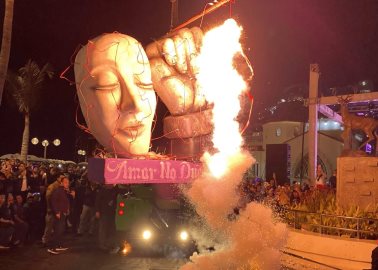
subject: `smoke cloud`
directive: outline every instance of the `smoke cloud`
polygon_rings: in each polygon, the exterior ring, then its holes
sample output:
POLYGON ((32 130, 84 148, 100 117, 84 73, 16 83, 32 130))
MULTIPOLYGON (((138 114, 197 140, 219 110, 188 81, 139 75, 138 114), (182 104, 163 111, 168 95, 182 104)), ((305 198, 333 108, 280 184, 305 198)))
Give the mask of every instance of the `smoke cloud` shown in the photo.
POLYGON ((204 253, 195 254, 190 258, 190 262, 182 266, 181 270, 219 270, 226 269, 245 270, 254 269, 271 270, 280 268, 280 249, 286 244, 287 230, 285 224, 275 221, 271 209, 258 203, 250 203, 234 218, 230 218, 233 213, 233 209, 239 205, 240 197, 237 190, 245 171, 253 164, 254 159, 248 152, 236 153, 229 161, 228 172, 220 179, 213 177, 210 172, 205 172, 200 178, 193 182, 192 186, 186 191, 186 196, 194 206, 197 212, 207 224, 208 228, 204 231, 195 235, 197 243, 206 244, 203 237, 207 235, 210 246, 217 242, 214 247, 216 251, 204 253))

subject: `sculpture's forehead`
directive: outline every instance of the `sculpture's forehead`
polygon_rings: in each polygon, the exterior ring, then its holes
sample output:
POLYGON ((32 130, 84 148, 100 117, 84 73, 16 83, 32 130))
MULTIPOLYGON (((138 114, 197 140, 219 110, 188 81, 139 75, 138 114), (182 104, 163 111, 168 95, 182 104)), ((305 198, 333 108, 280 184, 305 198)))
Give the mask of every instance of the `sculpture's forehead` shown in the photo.
POLYGON ((137 76, 139 80, 148 83, 151 81, 151 73, 148 59, 144 50, 140 43, 135 39, 129 36, 117 33, 110 34, 104 34, 88 42, 88 44, 81 49, 77 55, 75 61, 75 78, 76 82, 80 82, 90 74, 93 76, 97 76, 111 73, 115 73, 119 74, 125 78, 137 76))
POLYGON ((129 36, 117 33, 113 33, 111 34, 104 34, 88 42, 88 44, 82 48, 76 56, 75 65, 75 78, 77 82, 80 82, 83 78, 87 76, 88 72, 94 76, 104 72, 112 72, 116 71, 125 76, 141 76, 139 79, 147 82, 151 80, 150 78, 151 74, 148 58, 141 44, 135 39, 129 36))
POLYGON ((89 42, 84 48, 86 51, 87 62, 94 65, 98 64, 102 64, 102 61, 111 61, 116 62, 123 61, 121 62, 141 63, 148 62, 147 58, 143 49, 140 43, 132 37, 117 33, 112 34, 107 34, 103 35, 96 39, 89 42))

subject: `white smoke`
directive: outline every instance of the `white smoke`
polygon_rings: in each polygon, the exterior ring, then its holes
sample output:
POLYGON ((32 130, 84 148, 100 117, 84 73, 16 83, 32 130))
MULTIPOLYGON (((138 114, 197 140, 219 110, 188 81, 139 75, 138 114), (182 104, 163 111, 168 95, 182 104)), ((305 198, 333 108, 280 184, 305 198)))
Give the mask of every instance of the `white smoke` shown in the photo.
POLYGON ((195 207, 199 215, 204 218, 212 232, 205 231, 201 234, 197 232, 196 236, 201 237, 196 239, 200 245, 213 245, 215 240, 211 237, 216 237, 223 242, 215 245, 215 251, 206 253, 194 254, 190 259, 191 261, 182 267, 181 270, 207 270, 238 269, 242 270, 254 269, 271 270, 280 268, 280 254, 279 250, 285 245, 287 233, 286 226, 282 223, 274 221, 271 209, 256 203, 250 203, 242 210, 235 220, 230 220, 229 216, 238 204, 240 198, 237 192, 237 188, 242 179, 244 172, 250 167, 254 160, 247 152, 235 155, 229 168, 228 172, 221 180, 217 179, 207 172, 194 182, 192 187, 185 193, 195 207), (205 241, 210 241, 207 243, 201 243, 205 241), (208 238, 203 239, 204 235, 208 238))

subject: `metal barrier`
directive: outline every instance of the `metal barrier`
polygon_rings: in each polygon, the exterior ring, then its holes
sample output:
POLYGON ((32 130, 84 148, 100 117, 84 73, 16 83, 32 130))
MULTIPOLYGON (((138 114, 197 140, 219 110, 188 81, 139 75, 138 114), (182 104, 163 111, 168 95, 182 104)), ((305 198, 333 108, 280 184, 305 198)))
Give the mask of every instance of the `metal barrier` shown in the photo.
POLYGON ((320 234, 336 235, 334 233, 330 233, 331 230, 336 231, 340 237, 340 232, 347 232, 351 233, 350 237, 359 239, 363 238, 367 238, 376 239, 378 236, 378 219, 370 218, 354 217, 342 216, 305 211, 285 208, 283 211, 285 211, 284 219, 285 219, 288 225, 293 227, 296 229, 301 229, 304 224, 311 227, 316 227, 320 234), (347 225, 349 226, 334 226, 326 225, 331 219, 334 223, 347 225), (364 225, 368 225, 369 229, 368 230, 364 229, 364 225), (310 216, 315 216, 315 218, 307 218, 310 216))

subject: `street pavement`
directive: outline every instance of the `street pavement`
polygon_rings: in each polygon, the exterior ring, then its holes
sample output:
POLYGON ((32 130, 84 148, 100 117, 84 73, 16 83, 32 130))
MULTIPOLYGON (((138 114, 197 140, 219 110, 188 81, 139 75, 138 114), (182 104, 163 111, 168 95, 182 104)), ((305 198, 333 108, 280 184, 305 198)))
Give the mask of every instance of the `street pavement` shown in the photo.
MULTIPOLYGON (((0 270, 90 270, 94 269, 101 270, 177 270, 188 261, 187 259, 167 258, 155 256, 153 257, 134 251, 127 255, 115 254, 109 254, 97 249, 95 237, 75 237, 68 234, 66 237, 68 250, 58 255, 54 255, 47 252, 47 248, 43 247, 36 243, 26 245, 22 247, 15 247, 5 251, 0 249, 0 270)), ((283 263, 282 270, 291 270, 298 269, 302 270, 317 269, 330 269, 301 260, 287 255, 283 255, 282 262, 283 263)))
POLYGON ((171 259, 159 257, 144 257, 143 254, 131 253, 126 256, 118 254, 108 254, 97 249, 95 245, 95 239, 84 237, 79 238, 75 237, 68 237, 67 244, 68 250, 58 255, 49 254, 46 248, 42 248, 37 244, 26 245, 22 247, 16 247, 6 251, 0 250, 0 270, 68 270, 87 270, 91 269, 102 270, 169 270, 179 269, 182 265, 186 263, 187 259, 171 259))

